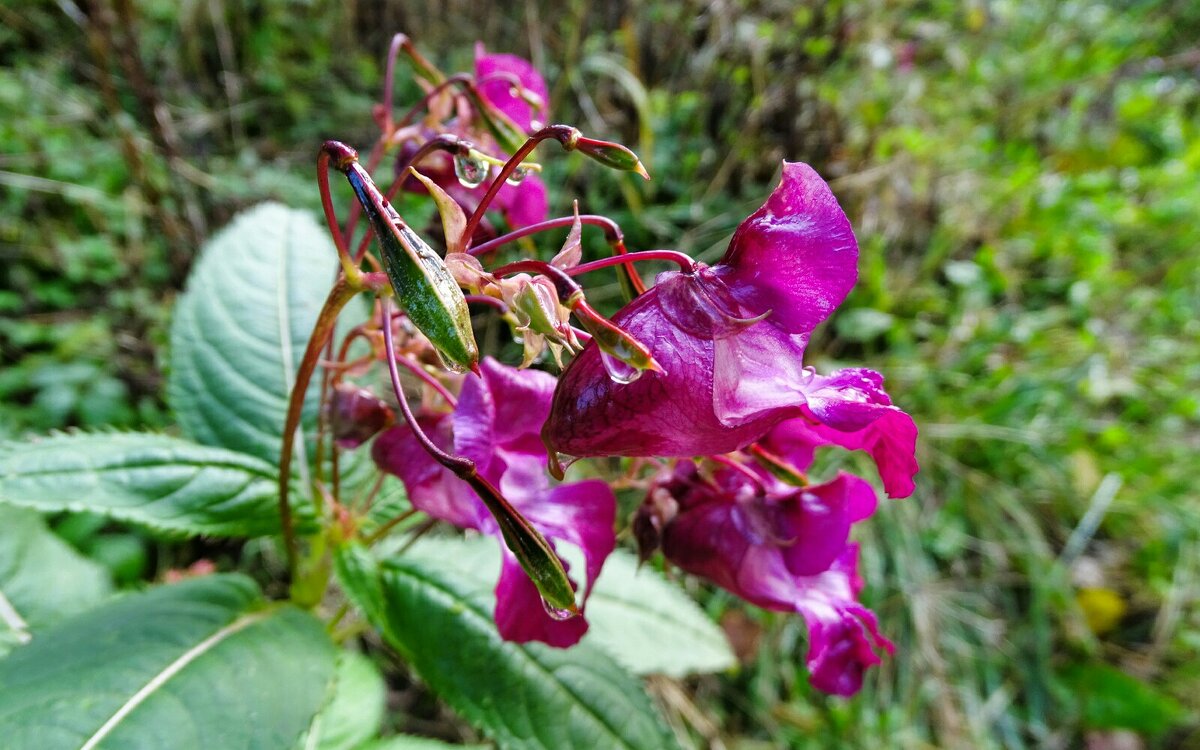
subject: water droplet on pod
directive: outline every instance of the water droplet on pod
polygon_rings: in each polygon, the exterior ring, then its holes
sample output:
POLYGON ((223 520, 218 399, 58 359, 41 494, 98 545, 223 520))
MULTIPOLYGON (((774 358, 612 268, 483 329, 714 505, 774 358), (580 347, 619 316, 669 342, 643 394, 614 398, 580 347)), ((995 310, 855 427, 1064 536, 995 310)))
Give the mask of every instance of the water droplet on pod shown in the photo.
POLYGON ((531 172, 530 168, 518 166, 513 171, 506 180, 507 184, 515 186, 521 184, 530 173, 531 172))
POLYGON ((566 621, 577 615, 568 610, 555 607, 544 599, 542 599, 542 603, 547 615, 556 621, 566 621))
POLYGON ((641 377, 643 371, 638 369, 615 357, 601 350, 600 354, 601 360, 611 380, 619 384, 629 384, 641 377))
POLYGON ((454 162, 455 175, 464 188, 472 189, 478 187, 488 178, 490 171, 490 166, 486 161, 469 155, 455 155, 454 162))
POLYGON ((468 368, 465 366, 452 361, 438 348, 434 347, 436 353, 441 364, 448 370, 456 374, 462 374, 467 372, 468 368))

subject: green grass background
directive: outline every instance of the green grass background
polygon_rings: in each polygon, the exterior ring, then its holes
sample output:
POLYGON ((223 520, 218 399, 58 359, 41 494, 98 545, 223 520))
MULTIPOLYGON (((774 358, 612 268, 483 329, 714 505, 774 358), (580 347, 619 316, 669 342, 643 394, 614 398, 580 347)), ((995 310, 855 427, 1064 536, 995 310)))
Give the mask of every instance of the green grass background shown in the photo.
MULTIPOLYGON (((648 184, 545 151, 553 209, 608 213, 623 225, 631 248, 676 247, 710 261, 720 256, 734 227, 764 200, 782 159, 809 161, 830 181, 856 229, 862 248, 860 285, 811 346, 819 370, 851 362, 883 371, 892 395, 921 425, 921 472, 913 498, 886 504, 861 532, 867 593, 898 649, 854 700, 828 699, 806 687, 802 621, 743 608, 722 593, 697 592, 745 647, 745 665, 736 673, 652 685, 672 723, 701 747, 1200 748, 1200 500, 1200 5, 1184 0, 927 2, 522 2, 507 10, 477 0, 436 3, 65 0, 0 5, 0 438, 67 426, 167 426, 160 367, 171 306, 201 241, 239 210, 269 197, 318 210, 313 163, 320 140, 333 137, 367 148, 389 34, 404 30, 446 70, 469 68, 474 41, 531 57, 551 82, 553 118, 634 146, 655 178, 648 184)), ((55 520, 61 534, 132 582, 190 554, 76 517, 55 520)), ((613 282, 594 291, 609 310, 621 300, 613 282)), ((417 96, 402 66, 399 101, 417 96)), ((823 471, 845 458, 820 456, 823 471)))

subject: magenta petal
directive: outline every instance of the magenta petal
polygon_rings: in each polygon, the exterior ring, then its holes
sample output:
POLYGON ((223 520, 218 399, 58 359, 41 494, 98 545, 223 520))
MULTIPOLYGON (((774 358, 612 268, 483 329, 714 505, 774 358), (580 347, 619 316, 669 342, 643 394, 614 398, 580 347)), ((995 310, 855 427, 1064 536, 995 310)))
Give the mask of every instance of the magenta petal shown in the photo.
POLYGON ((664 272, 656 278, 654 293, 663 312, 674 326, 701 339, 715 339, 736 334, 758 321, 757 316, 746 311, 714 270, 698 263, 696 271, 691 273, 677 272, 664 272))
POLYGON ((835 479, 825 484, 806 487, 775 503, 781 510, 778 533, 788 542, 780 549, 789 572, 797 576, 812 576, 827 570, 845 550, 851 525, 870 516, 875 511, 876 499, 874 491, 866 481, 852 475, 840 473, 835 479))
POLYGON ((803 417, 785 420, 774 426, 763 438, 758 441, 758 445, 769 453, 785 461, 797 470, 803 472, 811 466, 817 447, 828 444, 826 440, 814 432, 812 421, 803 417))
MULTIPOLYGON (((486 375, 482 377, 468 373, 465 377, 456 407, 451 418, 454 452, 474 461, 484 475, 488 475, 486 468, 494 456, 497 441, 493 431, 495 412, 495 400, 486 380, 486 375)), ((485 358, 480 368, 488 366, 485 358)))
POLYGON ((826 692, 844 696, 852 695, 861 690, 865 668, 881 663, 881 652, 894 653, 894 645, 879 633, 875 615, 856 601, 861 584, 857 575, 857 545, 849 545, 843 554, 827 572, 809 580, 803 595, 796 601, 796 609, 804 616, 809 628, 809 649, 807 664, 813 685, 826 692))
POLYGON ((847 220, 825 182, 807 165, 785 162, 782 181, 763 206, 740 226, 723 261, 710 269, 701 266, 692 274, 669 273, 659 276, 661 285, 640 296, 615 315, 612 321, 647 346, 665 373, 645 373, 634 384, 616 385, 607 378, 597 348, 589 345, 568 367, 560 381, 546 432, 547 443, 557 450, 575 456, 632 455, 685 456, 723 453, 745 447, 783 419, 799 415, 809 375, 802 362, 809 334, 845 297, 857 278, 857 245, 847 220))
POLYGON ((758 496, 734 472, 717 472, 718 486, 704 480, 691 462, 679 462, 673 475, 660 483, 655 491, 671 495, 679 511, 663 518, 662 549, 667 558, 684 570, 705 577, 752 603, 769 609, 800 612, 808 622, 810 637, 808 663, 814 685, 828 692, 849 696, 860 688, 866 667, 879 663, 881 651, 892 651, 892 644, 879 634, 873 614, 856 600, 862 585, 856 570, 857 546, 846 542, 850 526, 874 512, 875 496, 867 482, 844 473, 826 484, 808 487, 780 496, 758 496))
POLYGON ((553 375, 541 371, 509 367, 490 357, 485 357, 481 365, 488 388, 494 396, 494 428, 497 444, 507 449, 542 455, 544 464, 544 449, 540 440, 541 429, 550 411, 550 406, 557 381, 553 375))
POLYGON ((549 538, 574 544, 582 550, 585 562, 585 603, 607 557, 614 549, 616 540, 615 531, 616 498, 611 488, 603 480, 585 480, 554 487, 535 504, 528 504, 522 510, 530 521, 549 538))
POLYGON ((792 333, 809 333, 842 302, 857 280, 858 247, 849 222, 825 181, 807 164, 784 162, 781 182, 762 207, 740 225, 720 266, 731 267, 727 283, 744 305, 756 313, 772 310, 770 320, 792 333))
MULTIPOLYGON (((414 507, 434 517, 464 528, 484 530, 494 526, 492 519, 469 486, 434 461, 421 446, 407 425, 401 425, 389 429, 380 435, 372 445, 372 456, 379 468, 400 478, 404 484, 409 500, 414 507)), ((451 443, 449 417, 419 417, 422 427, 439 448, 448 449, 451 443)))
MULTIPOLYGON (((604 481, 588 480, 558 486, 523 504, 520 510, 533 525, 561 549, 562 541, 581 548, 585 562, 583 603, 585 607, 604 562, 615 546, 614 528, 616 501, 612 491, 604 481)), ((539 594, 513 556, 505 550, 504 564, 496 590, 497 596, 496 621, 501 635, 506 639, 520 642, 539 641, 558 647, 572 646, 588 629, 582 616, 559 622, 547 614, 539 594)), ((578 580, 572 580, 578 590, 578 580)))
POLYGON ((588 624, 583 617, 575 617, 565 620, 556 620, 546 612, 541 596, 516 559, 508 550, 504 549, 501 573, 495 589, 496 605, 494 616, 500 635, 506 640, 520 643, 537 641, 561 648, 572 646, 580 640, 588 629, 588 624))
POLYGON ((808 413, 816 423, 810 428, 822 443, 833 444, 852 450, 864 450, 874 459, 888 495, 897 498, 910 496, 915 488, 913 478, 919 470, 915 455, 917 427, 909 415, 891 404, 890 398, 883 389, 883 376, 870 370, 851 368, 838 371, 829 376, 814 378, 805 391, 808 413))
POLYGON ((635 455, 646 456, 690 456, 730 452, 756 440, 780 416, 730 427, 722 423, 714 412, 713 397, 714 341, 696 337, 671 322, 660 307, 654 288, 633 301, 614 316, 612 321, 647 346, 666 373, 647 371, 634 383, 620 384, 610 379, 600 359, 599 349, 591 343, 570 363, 559 380, 546 430, 547 441, 554 449, 575 456, 635 455))
MULTIPOLYGON (((529 61, 512 54, 487 54, 483 43, 476 43, 475 77, 477 81, 502 73, 515 76, 522 86, 540 97, 543 103, 547 103, 549 94, 544 79, 529 61)), ((512 93, 512 84, 505 80, 491 80, 480 83, 479 88, 484 97, 512 120, 521 130, 530 131, 535 112, 528 102, 512 93)), ((543 121, 546 116, 544 108, 539 116, 543 121)))
POLYGON ((721 338, 714 342, 713 412, 723 425, 735 427, 763 418, 776 422, 791 414, 798 414, 802 387, 812 376, 811 371, 804 368, 802 360, 808 334, 790 334, 763 320, 737 335, 721 338))
POLYGON ((508 193, 503 204, 503 213, 511 228, 515 230, 547 220, 549 210, 547 191, 544 183, 537 175, 529 175, 517 185, 507 185, 501 189, 501 193, 508 193))

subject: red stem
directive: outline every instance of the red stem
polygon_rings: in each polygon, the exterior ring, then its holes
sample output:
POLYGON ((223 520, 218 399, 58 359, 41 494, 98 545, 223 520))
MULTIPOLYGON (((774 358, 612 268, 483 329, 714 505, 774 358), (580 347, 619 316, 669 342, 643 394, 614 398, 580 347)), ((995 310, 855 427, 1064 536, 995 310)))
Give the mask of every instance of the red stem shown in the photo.
POLYGON ((296 436, 300 428, 301 415, 307 389, 327 340, 332 334, 340 310, 359 292, 341 276, 330 292, 319 314, 296 374, 290 397, 282 438, 278 487, 280 521, 284 538, 289 570, 294 575, 296 570, 297 548, 295 533, 288 496, 290 488, 290 472, 296 436))
POLYGON ((571 276, 578 275, 619 264, 628 266, 634 262, 647 261, 665 261, 675 263, 683 272, 692 273, 695 269, 695 262, 687 255, 681 252, 670 250, 640 251, 591 261, 565 270, 571 276))
POLYGON ((579 130, 565 125, 551 125, 540 130, 529 137, 526 141, 508 160, 501 169, 467 222, 464 232, 464 247, 469 249, 472 238, 488 207, 505 183, 515 170, 533 151, 542 140, 557 139, 567 147, 568 142, 572 144, 579 138, 579 130))
MULTIPOLYGON (((482 255, 495 250, 504 245, 534 234, 571 226, 576 219, 572 215, 548 220, 526 226, 471 248, 468 253, 475 256, 482 255)), ((581 224, 601 227, 605 230, 606 238, 612 245, 623 244, 623 235, 618 225, 607 217, 599 215, 579 215, 579 220, 581 224)))
MULTIPOLYGON (((414 415, 409 404, 400 379, 394 347, 394 339, 390 324, 383 327, 385 343, 385 353, 393 389, 403 416, 423 449, 440 464, 464 479, 477 475, 474 462, 467 458, 454 456, 437 447, 421 428, 414 415)), ((387 297, 382 299, 383 320, 390 321, 391 301, 387 297)))
MULTIPOLYGON (((397 172, 395 177, 384 195, 386 201, 393 201, 396 194, 407 177, 409 168, 417 164, 422 159, 435 151, 441 150, 453 153, 460 153, 473 147, 470 143, 450 134, 443 134, 431 139, 421 146, 397 172)), ((353 257, 357 260, 361 260, 369 246, 372 235, 368 231, 357 248, 353 257)))
POLYGON ((353 263, 349 254, 348 242, 343 236, 337 220, 335 208, 333 204, 328 175, 331 152, 323 145, 318 157, 317 171, 319 189, 324 213, 328 227, 333 238, 340 258, 343 264, 353 263))
POLYGON ((470 294, 465 296, 466 301, 470 304, 480 304, 489 306, 497 310, 502 313, 507 313, 509 309, 507 304, 503 300, 486 295, 480 295, 470 294))

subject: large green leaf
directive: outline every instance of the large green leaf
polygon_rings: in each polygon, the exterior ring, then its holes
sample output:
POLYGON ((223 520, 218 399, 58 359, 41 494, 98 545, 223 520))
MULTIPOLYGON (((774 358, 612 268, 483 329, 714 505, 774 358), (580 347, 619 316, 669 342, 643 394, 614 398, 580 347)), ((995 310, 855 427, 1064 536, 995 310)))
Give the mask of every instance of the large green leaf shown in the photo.
POLYGON ((605 649, 627 668, 638 674, 663 674, 677 678, 690 674, 722 671, 736 666, 736 659, 723 632, 686 593, 666 580, 655 570, 645 567, 639 570, 636 558, 630 554, 619 551, 610 555, 587 605, 587 617, 591 626, 584 642, 593 642, 605 649))
POLYGON ((366 557, 352 549, 339 553, 338 570, 343 584, 356 600, 362 600, 386 638, 446 702, 505 748, 555 749, 577 747, 627 748, 641 750, 677 747, 638 681, 598 648, 585 643, 564 651, 537 643, 517 644, 501 640, 492 620, 491 604, 475 585, 424 560, 409 556, 385 562, 372 579, 366 557))
MULTIPOLYGON (((104 567, 82 556, 48 529, 39 514, 30 510, 0 506, 0 632, 7 634, 6 642, 13 645, 28 639, 32 633, 64 617, 87 609, 110 595, 112 590, 111 576, 104 567)), ((0 645, 0 655, 8 650, 0 645)))
MULTIPOLYGON (((277 463, 289 396, 309 336, 334 279, 336 252, 327 233, 308 213, 269 203, 248 210, 206 244, 175 307, 171 336, 168 399, 186 435, 199 442, 240 451, 277 463)), ((310 433, 317 414, 316 388, 310 386, 302 423, 310 433)), ((304 442, 297 441, 297 466, 306 467, 304 442)))
POLYGON ((376 737, 381 727, 385 712, 386 687, 383 677, 371 659, 355 652, 342 651, 339 656, 332 686, 332 699, 315 717, 309 730, 299 746, 300 750, 351 750, 376 737))
POLYGON ((0 660, 0 736, 5 747, 44 750, 207 750, 211 748, 277 749, 292 746, 320 706, 334 670, 335 650, 319 622, 300 609, 265 603, 253 582, 239 574, 194 579, 127 596, 59 623, 0 660))
POLYGON ((159 529, 194 534, 254 536, 278 532, 276 467, 248 455, 157 434, 139 433, 75 433, 0 445, 0 502, 45 511, 86 511, 159 529))
MULTIPOLYGON (((689 674, 721 671, 733 667, 736 659, 722 631, 683 591, 650 568, 639 569, 635 556, 618 549, 609 557, 587 603, 586 614, 590 627, 584 641, 600 646, 624 666, 637 674, 662 674, 679 677, 689 674)), ((460 581, 470 581, 473 592, 489 597, 499 574, 500 558, 498 545, 490 539, 425 539, 405 554, 452 571, 460 581)))
POLYGON ((468 745, 450 744, 437 740, 420 737, 400 735, 387 738, 378 739, 355 748, 355 750, 486 750, 486 746, 480 745, 468 745))

